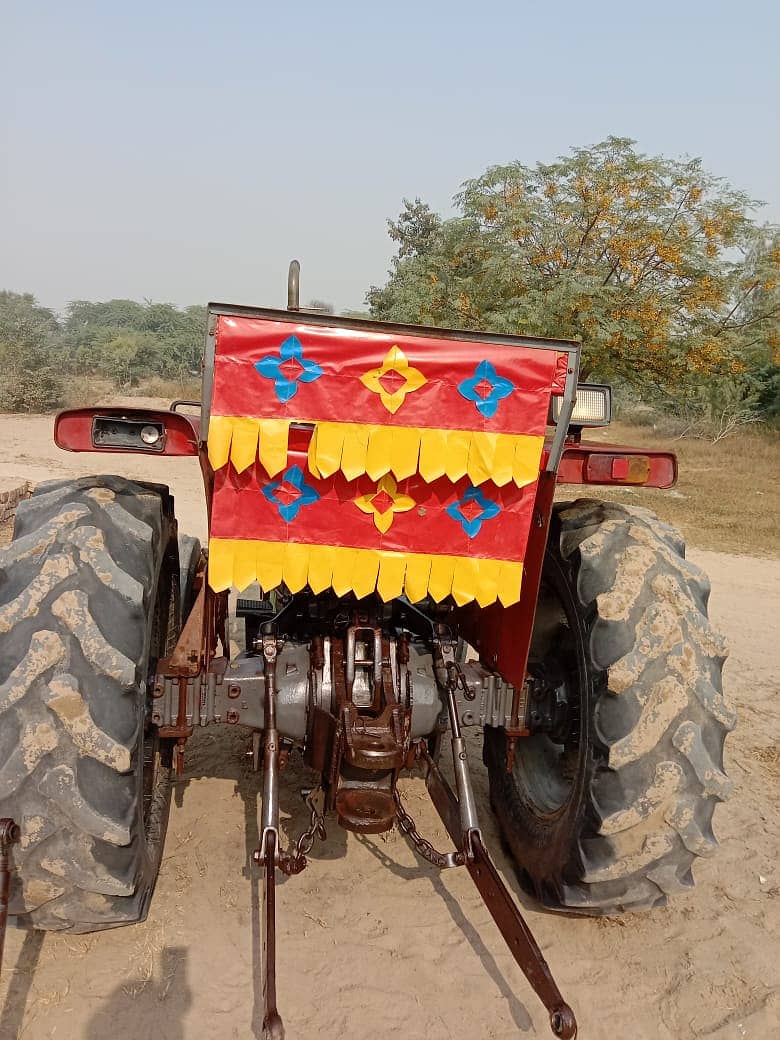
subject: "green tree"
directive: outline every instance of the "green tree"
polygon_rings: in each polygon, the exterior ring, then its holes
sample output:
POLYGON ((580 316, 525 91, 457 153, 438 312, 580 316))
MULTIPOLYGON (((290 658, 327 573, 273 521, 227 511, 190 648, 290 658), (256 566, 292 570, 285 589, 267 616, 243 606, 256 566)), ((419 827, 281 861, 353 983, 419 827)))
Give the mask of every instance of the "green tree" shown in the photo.
MULTIPOLYGON (((612 137, 590 148, 579 148, 552 164, 495 166, 466 184, 455 200, 459 215, 441 222, 421 201, 406 202, 399 221, 389 223, 391 236, 399 245, 386 285, 372 288, 366 297, 374 316, 385 319, 583 340, 583 375, 616 378, 674 393, 689 379, 729 371, 742 362, 745 329, 759 336, 777 319, 771 308, 745 321, 743 311, 760 297, 757 289, 747 291, 745 258, 759 245, 751 215, 756 203, 705 171, 698 159, 682 161, 642 155, 628 139, 612 137)), ((769 284, 779 264, 766 249, 759 250, 769 284)))
POLYGON ((0 385, 0 410, 13 411, 46 411, 61 404, 63 389, 60 377, 61 363, 58 355, 60 327, 57 318, 51 310, 40 306, 33 295, 0 291, 0 369, 3 375, 0 385))
POLYGON ((75 301, 69 305, 65 328, 65 341, 74 370, 83 373, 97 370, 110 378, 115 377, 125 384, 133 384, 145 376, 158 376, 183 380, 199 373, 202 355, 205 324, 205 308, 196 305, 181 309, 171 304, 116 299, 105 302, 75 301))

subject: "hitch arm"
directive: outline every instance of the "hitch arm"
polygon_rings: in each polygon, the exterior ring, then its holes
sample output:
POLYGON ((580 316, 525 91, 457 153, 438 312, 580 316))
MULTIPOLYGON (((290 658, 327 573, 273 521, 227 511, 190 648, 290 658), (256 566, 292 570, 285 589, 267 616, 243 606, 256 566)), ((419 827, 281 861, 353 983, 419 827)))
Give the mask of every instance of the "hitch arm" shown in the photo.
MULTIPOLYGON (((488 855, 479 832, 471 831, 465 864, 483 900, 515 960, 550 1015, 550 1024, 553 1034, 563 1040, 574 1040, 577 1035, 577 1024, 573 1011, 564 1000, 541 951, 519 910, 488 855)), ((426 785, 435 807, 456 847, 460 849, 463 842, 460 807, 456 796, 431 757, 423 751, 423 758, 427 767, 426 785)))
POLYGON ((275 862, 277 851, 276 847, 277 835, 272 829, 266 833, 263 849, 264 855, 264 884, 263 917, 261 929, 262 957, 262 986, 264 1011, 263 1022, 263 1040, 284 1040, 285 1032, 282 1020, 276 1007, 276 933, 275 910, 275 862))
POLYGON ((261 929, 262 956, 261 963, 264 1013, 263 1018, 263 1040, 284 1040, 285 1030, 276 1005, 276 938, 275 873, 279 859, 279 796, 280 742, 276 724, 276 700, 277 696, 276 671, 278 645, 275 636, 263 635, 265 687, 263 783, 260 845, 253 857, 256 863, 262 866, 264 879, 263 914, 261 929))

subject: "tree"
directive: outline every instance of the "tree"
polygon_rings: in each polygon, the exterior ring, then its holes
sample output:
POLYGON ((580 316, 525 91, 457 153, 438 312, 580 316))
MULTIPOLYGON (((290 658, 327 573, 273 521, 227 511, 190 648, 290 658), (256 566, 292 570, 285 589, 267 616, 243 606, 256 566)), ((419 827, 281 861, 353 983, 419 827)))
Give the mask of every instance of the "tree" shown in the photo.
POLYGON ((399 243, 398 255, 400 259, 413 256, 423 256, 429 251, 441 226, 441 218, 432 212, 429 206, 418 197, 412 202, 404 198, 402 211, 397 221, 388 221, 390 238, 399 243))
POLYGON ((57 354, 60 326, 52 310, 40 306, 33 295, 0 291, 0 368, 4 372, 0 389, 0 410, 15 411, 44 411, 60 405, 63 389, 59 376, 60 366, 57 354))
POLYGON ((183 310, 171 304, 116 299, 104 302, 74 301, 69 305, 65 328, 65 340, 74 369, 79 372, 99 371, 110 377, 115 376, 125 383, 133 383, 146 374, 183 380, 200 372, 205 324, 205 307, 191 306, 183 310))
POLYGON ((770 249, 760 249, 751 213, 756 203, 705 171, 698 159, 680 161, 642 155, 628 139, 612 137, 590 148, 579 148, 552 164, 495 166, 466 184, 455 200, 460 215, 442 222, 421 202, 406 202, 399 221, 389 222, 390 236, 400 244, 385 287, 371 289, 366 297, 374 316, 392 320, 583 340, 583 375, 623 379, 674 394, 689 378, 727 372, 742 362, 745 329, 758 336, 777 320, 772 306, 746 320, 744 313, 761 295, 745 283, 745 259, 754 250, 766 284, 773 284, 780 264, 770 249))

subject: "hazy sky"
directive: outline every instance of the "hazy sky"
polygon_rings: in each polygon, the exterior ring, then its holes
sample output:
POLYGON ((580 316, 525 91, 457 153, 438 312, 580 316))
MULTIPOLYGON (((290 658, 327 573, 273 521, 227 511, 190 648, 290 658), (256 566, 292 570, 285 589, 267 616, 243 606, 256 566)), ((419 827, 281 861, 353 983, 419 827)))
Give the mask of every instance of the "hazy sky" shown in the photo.
POLYGON ((780 5, 772 0, 652 0, 648 3, 558 2, 319 2, 103 2, 11 0, 3 5, 0 136, 0 288, 31 292, 56 309, 75 298, 145 297, 182 304, 219 300, 284 307, 286 266, 293 255, 302 260, 302 296, 329 299, 339 309, 362 306, 366 288, 383 280, 392 250, 384 220, 398 213, 403 197, 419 195, 443 211, 463 180, 498 162, 552 160, 573 145, 590 145, 610 134, 634 137, 645 152, 701 156, 708 168, 768 204, 763 219, 780 220, 780 5))

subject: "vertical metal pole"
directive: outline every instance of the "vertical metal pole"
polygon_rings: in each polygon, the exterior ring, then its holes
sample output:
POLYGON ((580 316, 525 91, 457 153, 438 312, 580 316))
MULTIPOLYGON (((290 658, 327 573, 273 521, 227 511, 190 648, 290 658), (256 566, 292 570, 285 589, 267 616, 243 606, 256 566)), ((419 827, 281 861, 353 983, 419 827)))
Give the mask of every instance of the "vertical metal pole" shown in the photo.
POLYGON ((262 931, 261 940, 263 944, 263 1001, 264 1005, 263 1032, 264 1040, 284 1040, 285 1032, 283 1023, 277 1009, 276 984, 276 939, 275 916, 275 860, 278 854, 277 843, 278 837, 273 831, 269 831, 264 845, 265 853, 265 861, 264 865, 265 877, 262 931))
POLYGON ((264 771, 261 825, 261 850, 265 845, 264 838, 268 831, 273 831, 277 836, 278 845, 278 827, 279 807, 278 796, 279 774, 279 736, 276 726, 276 699, 277 695, 276 680, 277 647, 275 637, 266 637, 263 640, 265 680, 264 719, 264 771))
POLYGON ((287 309, 291 311, 300 311, 300 264, 298 260, 292 260, 289 266, 288 275, 288 298, 287 309))
POLYGON ((276 726, 276 671, 278 647, 275 635, 263 635, 263 648, 265 679, 263 785, 260 845, 254 856, 256 862, 263 866, 264 874, 263 920, 261 929, 264 1015, 263 1022, 263 1037, 267 1040, 283 1040, 285 1033, 283 1023, 276 1006, 276 936, 275 913, 275 872, 280 853, 278 828, 279 812, 279 736, 276 726))

